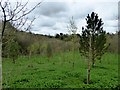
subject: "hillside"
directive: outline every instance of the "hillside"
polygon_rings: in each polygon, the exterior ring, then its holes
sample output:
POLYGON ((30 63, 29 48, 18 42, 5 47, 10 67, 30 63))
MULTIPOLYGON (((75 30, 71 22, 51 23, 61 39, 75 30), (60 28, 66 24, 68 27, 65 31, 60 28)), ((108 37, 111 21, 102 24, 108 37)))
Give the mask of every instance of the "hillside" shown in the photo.
MULTIPOLYGON (((6 29, 4 35, 5 37, 3 39, 3 55, 1 55, 6 57, 8 56, 12 56, 8 54, 14 51, 12 47, 15 46, 13 47, 19 48, 18 53, 19 51, 18 55, 27 55, 32 54, 47 55, 47 53, 52 53, 52 54, 61 52, 70 51, 76 49, 74 50, 79 50, 79 34, 76 34, 74 40, 73 37, 75 35, 71 35, 60 33, 61 34, 56 34, 56 36, 45 35, 39 34, 34 34, 30 32, 21 31, 17 30, 13 26, 12 27, 10 23, 7 23, 6 29)), ((110 45, 108 49, 108 52, 114 52, 112 53, 116 52, 117 54, 118 50, 118 36, 116 32, 116 34, 112 34, 108 33, 106 34, 107 38, 107 43, 110 43, 110 45)), ((15 54, 17 53, 15 52, 14 52, 15 54)))
POLYGON ((72 47, 73 43, 70 41, 66 41, 53 37, 55 36, 50 36, 38 34, 34 34, 30 32, 26 32, 17 30, 8 23, 6 27, 6 29, 4 35, 5 37, 3 39, 3 56, 7 56, 5 54, 13 51, 8 51, 9 48, 13 41, 14 46, 16 44, 14 44, 16 41, 20 48, 20 53, 23 55, 28 55, 31 51, 34 54, 39 54, 43 55, 47 53, 47 49, 48 45, 50 46, 49 49, 50 47, 52 51, 50 52, 55 53, 59 52, 68 51, 72 49, 72 47), (10 46, 7 46, 8 45, 10 46))

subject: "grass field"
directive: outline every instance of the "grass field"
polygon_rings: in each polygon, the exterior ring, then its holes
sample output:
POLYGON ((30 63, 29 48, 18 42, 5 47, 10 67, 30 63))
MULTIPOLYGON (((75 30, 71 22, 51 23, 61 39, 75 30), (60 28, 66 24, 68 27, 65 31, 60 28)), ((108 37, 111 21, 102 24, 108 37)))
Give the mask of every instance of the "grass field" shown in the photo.
POLYGON ((3 78, 2 82, 3 88, 114 88, 118 86, 118 58, 117 54, 113 54, 107 53, 103 56, 101 63, 100 64, 98 60, 96 63, 96 66, 93 68, 91 68, 91 84, 85 84, 85 80, 87 77, 87 61, 82 57, 80 55, 77 51, 76 53, 70 52, 63 52, 65 53, 57 54, 56 54, 48 60, 48 58, 44 56, 32 56, 29 60, 27 56, 22 56, 17 59, 15 64, 9 59, 3 59, 2 66, 3 78))

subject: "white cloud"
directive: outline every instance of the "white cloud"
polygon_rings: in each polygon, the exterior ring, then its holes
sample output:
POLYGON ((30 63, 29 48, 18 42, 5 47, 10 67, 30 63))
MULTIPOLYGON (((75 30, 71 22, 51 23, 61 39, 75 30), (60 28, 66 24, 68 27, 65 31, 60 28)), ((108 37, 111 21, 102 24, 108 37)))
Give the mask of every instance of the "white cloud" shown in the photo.
POLYGON ((104 25, 105 24, 104 26, 107 27, 118 27, 118 21, 116 20, 109 20, 105 21, 104 25))

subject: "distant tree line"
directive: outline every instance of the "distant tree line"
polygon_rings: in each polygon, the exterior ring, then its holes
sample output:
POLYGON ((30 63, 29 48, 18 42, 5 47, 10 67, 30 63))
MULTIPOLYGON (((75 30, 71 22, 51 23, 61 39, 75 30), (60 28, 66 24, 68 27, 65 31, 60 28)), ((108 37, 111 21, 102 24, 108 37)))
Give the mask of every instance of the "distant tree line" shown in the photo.
POLYGON ((70 34, 72 35, 60 33, 58 35, 57 33, 54 37, 58 39, 66 41, 70 41, 72 38, 72 36, 76 35, 79 39, 80 35, 81 34, 70 34))

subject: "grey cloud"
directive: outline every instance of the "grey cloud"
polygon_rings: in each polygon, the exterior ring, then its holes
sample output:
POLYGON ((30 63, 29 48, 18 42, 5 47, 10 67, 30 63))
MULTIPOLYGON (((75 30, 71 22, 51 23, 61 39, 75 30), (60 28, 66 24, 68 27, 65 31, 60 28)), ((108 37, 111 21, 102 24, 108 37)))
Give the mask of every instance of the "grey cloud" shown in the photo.
POLYGON ((54 27, 51 29, 55 30, 59 30, 59 28, 58 27, 54 27))
POLYGON ((75 19, 85 19, 87 15, 91 13, 92 11, 93 10, 89 9, 85 11, 74 15, 75 19))
POLYGON ((55 18, 51 18, 46 16, 41 15, 36 21, 35 23, 40 27, 51 27, 55 25, 56 23, 56 22, 55 18))
POLYGON ((50 22, 52 21, 42 21, 44 22, 40 23, 40 26, 45 27, 52 27, 55 23, 55 21, 50 22))
POLYGON ((42 24, 41 25, 41 26, 46 27, 50 27, 54 25, 53 23, 44 23, 42 24))
POLYGON ((36 13, 41 14, 47 16, 52 16, 58 13, 67 11, 68 9, 66 5, 66 3, 62 2, 43 2, 41 6, 36 12, 36 13))

